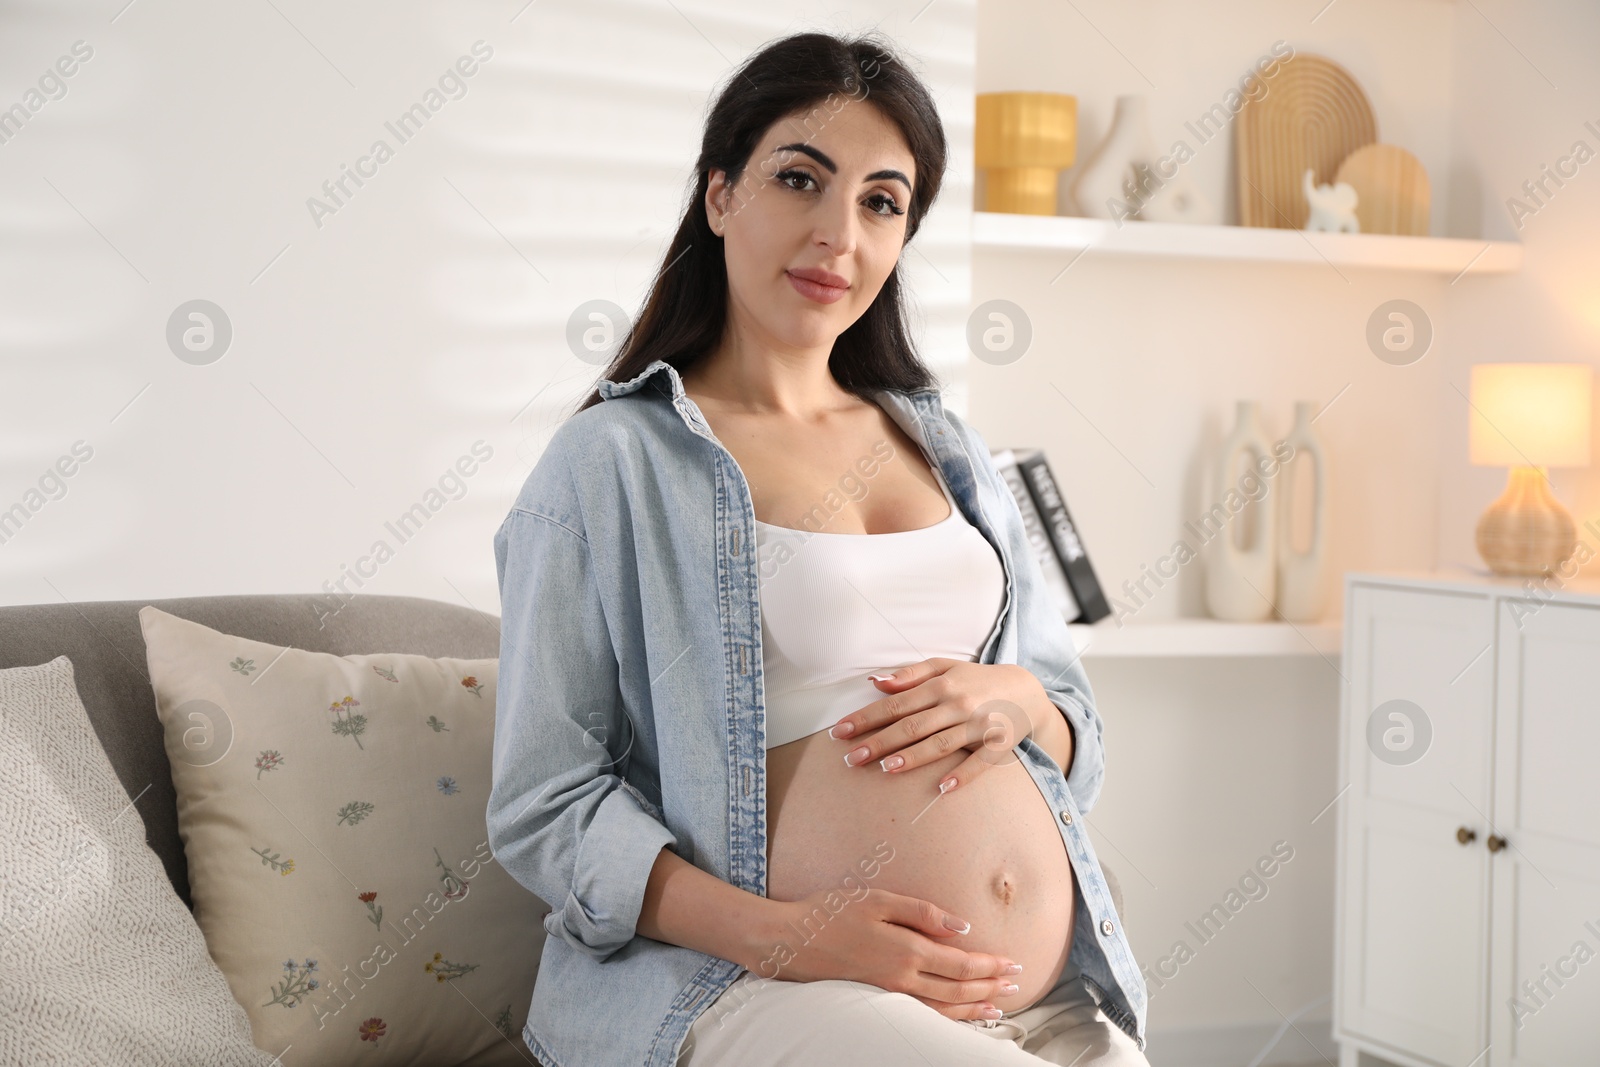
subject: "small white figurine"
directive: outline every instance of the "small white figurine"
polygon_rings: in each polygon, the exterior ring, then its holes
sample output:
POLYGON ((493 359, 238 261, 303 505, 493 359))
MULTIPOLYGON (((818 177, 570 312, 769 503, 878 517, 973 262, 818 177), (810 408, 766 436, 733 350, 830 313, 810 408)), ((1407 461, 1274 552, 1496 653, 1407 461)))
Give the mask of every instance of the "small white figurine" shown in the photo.
POLYGON ((1358 200, 1357 190, 1348 183, 1313 185, 1313 169, 1308 168, 1303 175, 1303 191, 1310 208, 1309 217, 1304 227, 1305 231, 1323 231, 1356 233, 1360 232, 1355 210, 1358 200))

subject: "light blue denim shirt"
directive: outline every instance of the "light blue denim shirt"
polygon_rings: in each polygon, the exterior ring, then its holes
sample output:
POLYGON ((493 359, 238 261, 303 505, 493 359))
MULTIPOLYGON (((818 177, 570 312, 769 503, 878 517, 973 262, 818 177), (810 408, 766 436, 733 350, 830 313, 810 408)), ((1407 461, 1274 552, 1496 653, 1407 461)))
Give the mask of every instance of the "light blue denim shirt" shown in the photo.
MULTIPOLYGON (((662 846, 725 881, 757 895, 767 895, 767 808, 762 650, 754 511, 745 475, 685 392, 677 369, 658 359, 631 381, 598 383, 603 400, 559 425, 494 538, 503 626, 487 832, 496 858, 513 877, 552 907, 524 1039, 548 1067, 670 1067, 696 1016, 746 969, 735 963, 636 933, 647 878, 662 846)), ((1147 993, 1083 821, 1100 792, 1104 769, 1101 719, 1065 621, 1049 596, 1014 499, 977 431, 943 408, 936 388, 907 393, 880 389, 873 397, 943 474, 964 515, 997 549, 1007 579, 1004 606, 977 662, 1022 664, 1036 676, 1072 727, 1076 745, 1068 775, 1029 737, 1013 748, 1052 811, 1078 882, 1075 931, 1068 963, 1083 975, 1106 1015, 1144 1047, 1147 993)))

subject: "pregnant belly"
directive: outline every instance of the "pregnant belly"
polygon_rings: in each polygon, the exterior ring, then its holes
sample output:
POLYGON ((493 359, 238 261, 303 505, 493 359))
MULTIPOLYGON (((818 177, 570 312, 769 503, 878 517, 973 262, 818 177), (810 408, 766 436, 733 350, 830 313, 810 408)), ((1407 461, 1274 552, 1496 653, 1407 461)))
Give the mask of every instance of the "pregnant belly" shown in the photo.
POLYGON ((927 900, 971 924, 970 933, 937 940, 963 949, 1000 954, 1022 964, 1016 993, 991 1001, 1008 1013, 1034 1004, 1053 988, 1067 962, 1072 941, 1075 887, 1070 861, 1051 808, 1016 754, 948 794, 938 794, 937 782, 971 754, 963 749, 911 770, 885 774, 875 762, 851 768, 842 761, 848 746, 821 731, 768 750, 768 897, 791 902, 823 888, 838 888, 844 874, 860 875, 859 862, 889 853, 879 845, 886 841, 893 855, 865 885, 927 900))

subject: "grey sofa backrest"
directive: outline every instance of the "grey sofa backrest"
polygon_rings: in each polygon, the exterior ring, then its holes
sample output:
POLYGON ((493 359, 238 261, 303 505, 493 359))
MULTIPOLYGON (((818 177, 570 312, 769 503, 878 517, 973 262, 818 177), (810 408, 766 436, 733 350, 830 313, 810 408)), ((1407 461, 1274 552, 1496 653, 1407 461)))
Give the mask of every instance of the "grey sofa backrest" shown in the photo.
POLYGON ((146 604, 226 633, 263 642, 330 654, 405 653, 439 657, 495 658, 499 651, 499 618, 475 610, 422 598, 358 595, 324 620, 326 597, 296 594, 228 596, 0 607, 0 668, 37 665, 64 654, 72 661, 79 692, 100 740, 145 824, 147 841, 161 859, 179 897, 192 909, 185 856, 177 825, 176 800, 153 695, 137 612, 146 604))

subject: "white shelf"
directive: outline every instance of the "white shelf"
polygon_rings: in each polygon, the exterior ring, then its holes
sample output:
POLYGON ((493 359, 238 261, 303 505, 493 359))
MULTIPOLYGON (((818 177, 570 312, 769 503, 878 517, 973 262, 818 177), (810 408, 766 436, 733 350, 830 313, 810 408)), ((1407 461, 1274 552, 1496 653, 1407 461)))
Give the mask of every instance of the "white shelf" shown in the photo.
POLYGON ((1289 262, 1449 274, 1495 274, 1517 271, 1523 262, 1523 247, 1520 242, 1372 234, 1344 234, 1265 228, 1129 221, 1122 223, 1093 218, 974 212, 973 237, 974 247, 1079 251, 1123 255, 1289 262))
POLYGON ((1142 622, 1130 621, 1120 627, 1110 618, 1093 625, 1069 624, 1069 630, 1083 659, 1114 658, 1293 656, 1315 656, 1335 660, 1342 650, 1342 626, 1338 623, 1275 622, 1239 623, 1203 618, 1189 618, 1142 622))

